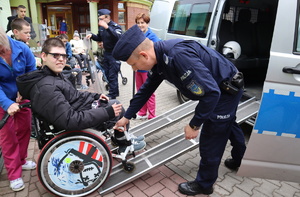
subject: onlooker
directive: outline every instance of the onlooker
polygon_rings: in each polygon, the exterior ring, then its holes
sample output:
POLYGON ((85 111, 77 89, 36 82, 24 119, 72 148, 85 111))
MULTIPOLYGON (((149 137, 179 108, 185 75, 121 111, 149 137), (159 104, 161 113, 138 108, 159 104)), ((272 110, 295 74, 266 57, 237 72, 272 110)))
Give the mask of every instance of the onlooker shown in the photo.
POLYGON ((31 110, 27 108, 19 109, 19 105, 29 101, 23 100, 18 91, 16 84, 16 76, 32 71, 36 69, 36 61, 30 49, 22 42, 14 40, 6 35, 3 29, 0 26, 0 65, 1 69, 0 76, 1 80, 0 81, 0 117, 2 118, 6 112, 10 115, 6 123, 0 131, 0 143, 5 167, 7 171, 7 175, 10 182, 10 186, 13 191, 19 191, 25 188, 25 186, 22 177, 22 170, 29 170, 37 168, 35 162, 31 161, 26 161, 28 147, 31 131, 31 110))
POLYGON ((112 56, 112 52, 116 43, 120 37, 122 33, 122 29, 121 29, 120 25, 111 20, 110 14, 110 10, 106 9, 100 9, 99 11, 98 9, 99 30, 97 35, 93 34, 90 34, 86 36, 87 39, 91 39, 95 41, 103 41, 103 45, 105 50, 103 63, 102 65, 109 83, 109 92, 108 96, 113 99, 114 99, 119 96, 119 92, 118 75, 120 68, 121 62, 116 59, 112 56))
POLYGON ((23 42, 29 46, 28 40, 29 42, 30 38, 30 34, 31 28, 29 23, 25 20, 21 18, 17 18, 13 20, 11 24, 11 28, 13 33, 13 36, 15 39, 23 42))
POLYGON ((135 70, 139 69, 144 70, 151 70, 151 75, 149 75, 147 80, 130 102, 130 106, 126 111, 123 118, 117 122, 115 128, 126 127, 130 120, 140 108, 144 105, 151 95, 165 79, 172 83, 189 99, 198 101, 194 115, 188 124, 184 127, 185 138, 189 140, 197 137, 202 126, 199 142, 199 149, 201 158, 197 175, 195 180, 179 184, 179 191, 183 194, 187 195, 208 194, 213 193, 213 186, 218 176, 218 170, 228 139, 230 140, 233 147, 231 152, 232 158, 225 161, 225 166, 230 168, 239 166, 246 148, 243 132, 236 121, 236 110, 243 93, 243 87, 244 83, 242 73, 238 72, 236 67, 220 53, 195 41, 190 40, 174 39, 152 43, 136 25, 134 25, 122 36, 116 45, 112 55, 116 58, 125 61, 135 70))
MULTIPOLYGON (((143 13, 140 13, 136 16, 135 21, 137 25, 145 35, 148 38, 154 42, 161 40, 153 33, 149 27, 150 17, 150 16, 143 13)), ((157 116, 155 114, 156 107, 155 94, 154 92, 146 103, 139 111, 137 114, 136 119, 151 119, 157 116), (148 113, 148 118, 147 115, 147 111, 148 113)), ((137 92, 140 88, 145 82, 148 76, 148 71, 146 70, 138 70, 135 72, 136 86, 137 92)))
POLYGON ((60 32, 58 33, 63 34, 67 34, 68 29, 67 28, 67 22, 66 24, 65 19, 63 19, 60 23, 60 32))
POLYGON ((87 71, 88 65, 88 61, 87 57, 85 53, 85 50, 83 40, 80 39, 80 35, 79 34, 75 32, 73 36, 73 39, 70 40, 70 42, 72 49, 73 54, 78 61, 80 67, 83 71, 87 71), (84 65, 82 65, 82 61, 84 61, 84 65))
POLYGON ((10 31, 11 29, 11 25, 12 21, 16 18, 21 18, 25 20, 30 24, 31 30, 30 35, 31 39, 34 39, 36 36, 36 34, 32 25, 32 21, 31 18, 27 17, 26 16, 26 7, 23 5, 19 5, 17 9, 17 15, 15 16, 11 16, 7 18, 8 20, 7 28, 6 32, 10 31))
POLYGON ((94 52, 95 58, 95 62, 97 70, 102 72, 103 76, 102 77, 104 81, 108 83, 108 80, 106 76, 105 71, 103 67, 104 53, 105 49, 104 51, 103 42, 101 41, 96 42, 98 43, 98 47, 96 52, 94 52))
MULTIPOLYGON (((121 104, 116 100, 111 100, 104 94, 93 93, 86 91, 79 91, 74 88, 71 83, 62 76, 61 72, 62 72, 66 62, 67 56, 64 43, 59 38, 48 38, 43 45, 41 56, 44 64, 43 69, 20 76, 17 80, 20 93, 24 98, 30 99, 32 106, 32 111, 38 115, 40 119, 54 126, 55 131, 66 130, 80 130, 90 128, 94 128, 101 131, 105 131, 102 129, 111 129, 114 125, 116 121, 122 117, 124 110, 121 104), (95 107, 92 106, 95 102, 99 105, 95 107), (99 102, 102 100, 106 101, 107 103, 99 102)), ((146 144, 143 140, 143 136, 127 141, 124 133, 116 130, 114 132, 114 142, 119 146, 119 150, 123 150, 123 148, 133 143, 135 152, 144 148, 146 144)))
POLYGON ((57 37, 62 40, 65 45, 66 50, 66 54, 68 55, 67 65, 70 65, 71 69, 65 68, 63 72, 63 75, 65 71, 68 76, 69 74, 69 72, 75 72, 76 78, 76 86, 77 90, 81 90, 88 89, 88 87, 87 86, 82 84, 82 73, 81 69, 76 67, 74 57, 73 57, 70 43, 68 41, 68 37, 66 34, 62 34, 58 36, 57 37))

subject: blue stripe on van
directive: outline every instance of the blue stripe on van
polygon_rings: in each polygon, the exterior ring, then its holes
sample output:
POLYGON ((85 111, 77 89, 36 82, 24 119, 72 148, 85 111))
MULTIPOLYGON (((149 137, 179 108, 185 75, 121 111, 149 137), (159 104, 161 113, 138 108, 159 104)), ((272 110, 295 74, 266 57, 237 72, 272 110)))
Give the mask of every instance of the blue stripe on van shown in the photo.
POLYGON ((300 138, 300 97, 296 97, 294 92, 292 92, 288 95, 284 95, 274 94, 274 89, 270 89, 268 93, 264 93, 262 96, 261 104, 254 128, 260 134, 268 133, 273 134, 277 136, 287 136, 291 137, 300 138))

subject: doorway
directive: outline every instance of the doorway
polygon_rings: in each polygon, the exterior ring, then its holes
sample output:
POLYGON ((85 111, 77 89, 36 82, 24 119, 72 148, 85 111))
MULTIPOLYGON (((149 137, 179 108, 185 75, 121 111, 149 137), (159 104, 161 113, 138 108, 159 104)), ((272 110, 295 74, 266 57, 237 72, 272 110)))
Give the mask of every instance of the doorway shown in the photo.
POLYGON ((72 37, 74 29, 73 27, 72 10, 71 6, 59 5, 48 5, 47 8, 47 26, 50 27, 49 30, 50 37, 55 37, 59 35, 60 29, 60 24, 64 19, 67 25, 67 34, 70 40, 72 37))

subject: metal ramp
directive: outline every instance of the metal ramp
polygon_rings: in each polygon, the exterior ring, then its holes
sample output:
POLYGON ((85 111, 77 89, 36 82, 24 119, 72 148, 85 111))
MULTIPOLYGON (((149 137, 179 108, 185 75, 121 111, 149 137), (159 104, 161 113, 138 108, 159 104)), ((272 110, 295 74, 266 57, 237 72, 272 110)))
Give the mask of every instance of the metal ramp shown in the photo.
MULTIPOLYGON (((112 191, 140 177, 156 167, 162 165, 179 156, 198 147, 198 140, 185 140, 183 131, 182 133, 149 149, 133 158, 128 159, 128 161, 133 162, 136 168, 132 173, 125 172, 122 168, 122 164, 119 163, 113 167, 111 174, 107 182, 100 188, 99 193, 102 195, 112 191)), ((170 124, 183 118, 193 113, 198 101, 189 101, 157 117, 135 127, 130 129, 130 132, 137 136, 139 135, 143 135, 147 136, 170 124)), ((244 101, 239 104, 237 112, 237 122, 240 124, 246 121, 257 114, 259 107, 259 102, 254 97, 244 101)))

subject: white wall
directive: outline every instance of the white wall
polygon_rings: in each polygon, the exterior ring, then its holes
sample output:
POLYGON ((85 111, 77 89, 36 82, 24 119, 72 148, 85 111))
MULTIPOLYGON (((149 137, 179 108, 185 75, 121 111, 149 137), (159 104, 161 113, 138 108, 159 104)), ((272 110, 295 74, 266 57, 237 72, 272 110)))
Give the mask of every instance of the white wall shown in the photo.
POLYGON ((7 17, 11 16, 10 1, 8 0, 0 0, 0 25, 4 30, 5 31, 6 31, 7 25, 8 22, 7 17))

